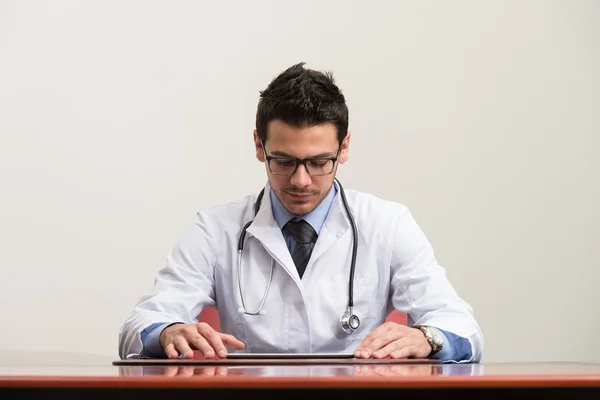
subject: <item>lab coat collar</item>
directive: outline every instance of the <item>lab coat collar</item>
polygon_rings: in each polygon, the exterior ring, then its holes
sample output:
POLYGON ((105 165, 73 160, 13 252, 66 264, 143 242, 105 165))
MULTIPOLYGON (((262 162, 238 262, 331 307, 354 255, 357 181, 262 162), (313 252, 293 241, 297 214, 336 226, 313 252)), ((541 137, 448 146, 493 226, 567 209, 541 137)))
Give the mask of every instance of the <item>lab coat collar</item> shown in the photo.
POLYGON ((287 273, 300 283, 300 278, 286 243, 282 232, 273 216, 271 200, 269 194, 271 190, 269 183, 267 183, 264 189, 264 193, 259 210, 253 221, 247 229, 248 238, 252 236, 261 242, 262 245, 278 264, 283 266, 287 273))
MULTIPOLYGON (((261 242, 264 247, 277 262, 284 267, 288 274, 294 278, 299 285, 300 283, 300 278, 280 228, 274 218, 272 208, 271 200, 269 195, 271 188, 268 182, 264 189, 264 194, 260 208, 252 224, 248 227, 247 232, 261 242)), ((339 185, 334 181, 338 193, 334 198, 331 207, 319 234, 305 274, 309 274, 310 266, 332 246, 336 242, 349 231, 350 225, 341 197, 339 185)))
POLYGON ((336 185, 337 194, 334 198, 329 212, 316 242, 308 265, 307 266, 307 274, 311 265, 321 256, 335 243, 347 233, 349 232, 351 225, 347 215, 343 204, 339 186, 335 180, 333 185, 336 185))

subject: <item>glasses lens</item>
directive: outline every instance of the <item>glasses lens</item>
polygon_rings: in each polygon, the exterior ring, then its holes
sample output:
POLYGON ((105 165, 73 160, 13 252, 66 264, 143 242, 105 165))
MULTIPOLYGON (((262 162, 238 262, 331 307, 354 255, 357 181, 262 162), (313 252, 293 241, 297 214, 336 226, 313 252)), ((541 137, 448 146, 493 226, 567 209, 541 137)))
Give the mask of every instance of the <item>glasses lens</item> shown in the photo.
MULTIPOLYGON (((309 175, 314 176, 318 176, 332 174, 334 166, 334 161, 325 159, 306 160, 306 168, 309 175)), ((284 158, 274 158, 269 161, 269 167, 272 173, 280 175, 292 175, 296 169, 296 160, 284 158)))
POLYGON ((292 159, 274 158, 269 161, 269 167, 274 174, 287 175, 292 175, 296 167, 296 161, 292 159))
POLYGON ((309 175, 314 176, 327 175, 333 172, 334 163, 332 160, 322 159, 317 159, 313 160, 307 160, 306 164, 309 175))

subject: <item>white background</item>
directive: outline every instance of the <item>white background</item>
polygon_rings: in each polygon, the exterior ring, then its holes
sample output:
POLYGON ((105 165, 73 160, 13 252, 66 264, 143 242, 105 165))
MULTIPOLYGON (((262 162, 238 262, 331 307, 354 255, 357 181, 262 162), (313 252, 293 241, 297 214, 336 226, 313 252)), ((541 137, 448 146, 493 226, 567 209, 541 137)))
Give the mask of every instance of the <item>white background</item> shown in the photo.
POLYGON ((68 351, 116 357, 118 330, 139 297, 151 289, 155 275, 196 211, 257 192, 266 181, 264 166, 254 158, 252 134, 258 94, 276 74, 302 60, 312 69, 332 70, 349 103, 352 138, 349 161, 338 174, 344 185, 408 205, 423 227, 456 289, 473 307, 485 337, 484 361, 600 361, 600 253, 600 166, 597 153, 600 146, 600 2, 594 1, 209 1, 14 1, 0 1, 0 350, 68 351))

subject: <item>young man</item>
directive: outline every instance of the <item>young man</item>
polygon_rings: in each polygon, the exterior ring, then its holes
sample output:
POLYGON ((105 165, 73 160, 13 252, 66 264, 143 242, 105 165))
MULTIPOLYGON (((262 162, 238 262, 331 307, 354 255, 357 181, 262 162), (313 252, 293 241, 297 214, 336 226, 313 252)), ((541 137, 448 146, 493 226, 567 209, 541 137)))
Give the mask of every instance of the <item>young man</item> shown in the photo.
POLYGON ((405 206, 355 191, 345 191, 335 177, 337 168, 348 160, 350 139, 346 101, 330 74, 306 69, 303 63, 291 67, 277 76, 261 94, 258 106, 254 142, 257 159, 265 164, 268 182, 260 195, 247 196, 240 202, 215 207, 198 213, 194 222, 168 257, 167 266, 158 273, 153 291, 141 299, 121 329, 119 352, 122 358, 134 356, 190 358, 195 348, 208 358, 223 358, 232 350, 250 352, 350 353, 359 358, 439 358, 446 361, 477 362, 481 359, 483 344, 482 333, 472 314, 472 308, 457 295, 437 261, 428 240, 405 206), (222 332, 216 332, 208 325, 197 321, 198 314, 207 306, 216 306, 219 312, 222 332), (393 308, 408 315, 408 326, 384 321, 393 308))

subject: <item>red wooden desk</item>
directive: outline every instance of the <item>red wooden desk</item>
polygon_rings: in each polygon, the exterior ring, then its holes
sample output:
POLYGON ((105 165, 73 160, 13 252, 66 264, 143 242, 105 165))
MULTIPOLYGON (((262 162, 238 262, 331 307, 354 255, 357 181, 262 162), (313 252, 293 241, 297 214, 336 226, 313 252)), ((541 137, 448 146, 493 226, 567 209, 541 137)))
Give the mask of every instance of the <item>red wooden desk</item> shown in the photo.
POLYGON ((371 395, 386 398, 411 395, 423 400, 453 393, 468 398, 573 398, 600 399, 600 364, 576 363, 495 363, 473 364, 359 364, 279 365, 149 366, 114 366, 111 359, 80 355, 55 355, 48 357, 20 359, 14 355, 0 358, 0 399, 45 397, 52 394, 73 398, 91 394, 104 394, 112 398, 164 398, 171 395, 246 396, 304 398, 321 394, 364 399, 371 395))

